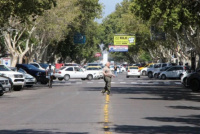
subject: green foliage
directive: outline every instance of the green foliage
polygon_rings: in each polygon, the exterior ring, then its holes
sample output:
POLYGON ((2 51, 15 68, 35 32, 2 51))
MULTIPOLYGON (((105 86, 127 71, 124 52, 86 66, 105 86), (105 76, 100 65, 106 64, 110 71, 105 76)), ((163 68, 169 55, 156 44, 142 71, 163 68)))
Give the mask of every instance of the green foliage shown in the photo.
POLYGON ((39 15, 41 15, 44 11, 50 9, 54 4, 55 6, 56 2, 55 0, 1 0, 0 3, 0 10, 1 8, 0 17, 0 25, 2 26, 7 23, 10 17, 16 17, 22 21, 26 21, 29 20, 30 14, 34 19, 34 16, 39 15))
POLYGON ((148 21, 153 25, 156 25, 166 31, 174 30, 176 31, 180 30, 182 26, 186 26, 186 27, 190 25, 194 25, 198 23, 199 23, 200 19, 197 13, 199 13, 199 3, 197 7, 195 7, 195 1, 181 0, 156 0, 158 1, 150 0, 142 0, 144 1, 138 0, 133 0, 133 1, 130 7, 131 11, 137 16, 141 17, 143 20, 148 21))
POLYGON ((128 61, 132 63, 134 62, 143 61, 144 58, 141 59, 137 58, 141 55, 140 50, 144 50, 144 51, 148 52, 148 49, 153 49, 155 48, 155 44, 150 40, 150 32, 149 25, 133 14, 129 11, 129 7, 131 3, 132 2, 128 0, 124 0, 122 3, 117 5, 116 7, 116 11, 111 14, 105 19, 104 19, 100 29, 103 30, 103 31, 100 38, 102 43, 106 44, 106 48, 108 48, 108 45, 113 45, 113 41, 114 35, 119 34, 136 35, 136 45, 134 46, 129 46, 129 52, 123 53, 112 53, 113 60, 114 59, 118 61, 121 61, 120 58, 128 61))
POLYGON ((96 52, 100 51, 98 46, 100 43, 99 36, 101 29, 101 28, 98 23, 94 22, 95 18, 99 17, 101 14, 102 7, 98 2, 98 0, 81 0, 76 2, 75 6, 79 6, 79 11, 77 15, 74 19, 70 24, 68 28, 69 32, 70 33, 66 33, 65 40, 60 42, 58 46, 57 53, 57 55, 61 56, 63 61, 69 57, 72 61, 76 61, 74 62, 80 63, 83 61, 91 61, 97 58, 94 57, 94 56, 96 52), (76 33, 80 33, 86 36, 86 44, 74 44, 74 36, 76 33))

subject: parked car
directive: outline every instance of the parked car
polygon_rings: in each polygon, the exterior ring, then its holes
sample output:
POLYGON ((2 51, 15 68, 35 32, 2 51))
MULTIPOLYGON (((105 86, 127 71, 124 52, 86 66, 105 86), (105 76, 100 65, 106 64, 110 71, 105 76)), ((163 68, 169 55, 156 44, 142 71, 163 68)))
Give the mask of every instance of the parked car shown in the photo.
POLYGON ((76 63, 65 63, 64 66, 74 66, 78 67, 78 64, 76 63))
MULTIPOLYGON (((122 66, 119 66, 118 64, 117 69, 117 73, 126 72, 126 68, 122 66)), ((112 65, 111 67, 110 65, 110 69, 113 73, 114 71, 114 65, 112 65)))
POLYGON ((29 63, 29 64, 34 66, 39 69, 44 70, 46 70, 42 67, 41 66, 39 63, 33 62, 35 63, 29 63))
POLYGON ((164 67, 173 66, 177 64, 171 63, 158 63, 154 64, 152 65, 154 66, 147 68, 147 74, 149 78, 153 78, 153 73, 156 71, 160 71, 160 69, 162 69, 164 67))
POLYGON ((17 91, 21 90, 23 88, 25 80, 23 74, 19 73, 20 72, 15 72, 10 69, 4 65, 0 65, 0 74, 4 76, 9 77, 12 81, 13 85, 13 89, 17 91))
POLYGON ((103 64, 101 63, 87 63, 87 66, 101 66, 99 67, 103 68, 103 64))
POLYGON ((0 82, 0 96, 3 96, 4 94, 4 92, 2 84, 0 82))
POLYGON ((161 72, 159 76, 159 78, 165 80, 167 78, 177 78, 181 79, 181 77, 182 77, 184 72, 185 72, 184 66, 173 66, 171 67, 165 71, 161 72))
POLYGON ((49 65, 50 64, 43 63, 39 63, 39 64, 42 68, 46 70, 46 69, 49 65))
POLYGON ((12 87, 12 83, 10 78, 4 76, 0 76, 0 83, 2 87, 2 89, 0 89, 0 95, 1 97, 4 93, 5 92, 11 91, 12 87))
POLYGON ((136 77, 140 78, 140 71, 138 66, 129 66, 128 69, 126 76, 127 78, 136 76, 136 77))
POLYGON ((99 66, 89 66, 84 70, 88 73, 92 73, 90 74, 96 73, 96 75, 99 75, 99 78, 103 78, 103 71, 101 67, 99 66))
POLYGON ((155 63, 152 63, 148 64, 144 67, 139 69, 141 70, 140 73, 141 71, 141 75, 146 76, 147 74, 147 69, 149 68, 153 68, 155 63))
POLYGON ((162 68, 158 71, 154 71, 154 72, 153 74, 154 78, 159 78, 160 73, 169 69, 171 66, 167 66, 169 67, 164 67, 162 68))
POLYGON ((35 84, 36 84, 37 81, 36 78, 29 74, 24 70, 21 68, 17 71, 23 74, 25 79, 25 86, 27 87, 31 87, 35 84))
POLYGON ((47 84, 48 83, 48 79, 46 77, 46 71, 44 70, 39 69, 36 67, 30 64, 17 64, 16 66, 18 69, 21 68, 27 72, 29 74, 35 77, 37 81, 37 82, 41 82, 41 84, 47 84))
POLYGON ((93 78, 97 78, 100 76, 95 73, 91 73, 91 72, 84 71, 80 68, 75 66, 69 66, 67 67, 63 67, 56 73, 55 74, 55 78, 56 76, 59 80, 63 80, 63 79, 67 81, 70 79, 79 79, 86 80, 84 79, 92 80, 93 78))
POLYGON ((181 79, 181 82, 184 86, 192 89, 192 91, 197 92, 195 91, 200 91, 200 70, 196 70, 198 71, 190 73, 185 73, 181 79))

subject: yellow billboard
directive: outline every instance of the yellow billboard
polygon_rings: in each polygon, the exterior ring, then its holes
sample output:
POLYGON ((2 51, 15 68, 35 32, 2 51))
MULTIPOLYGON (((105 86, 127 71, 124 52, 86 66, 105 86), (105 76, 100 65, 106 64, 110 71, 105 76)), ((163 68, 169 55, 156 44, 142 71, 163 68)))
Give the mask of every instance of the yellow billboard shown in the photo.
POLYGON ((116 35, 118 36, 114 36, 114 45, 135 45, 136 43, 135 36, 124 36, 116 35))

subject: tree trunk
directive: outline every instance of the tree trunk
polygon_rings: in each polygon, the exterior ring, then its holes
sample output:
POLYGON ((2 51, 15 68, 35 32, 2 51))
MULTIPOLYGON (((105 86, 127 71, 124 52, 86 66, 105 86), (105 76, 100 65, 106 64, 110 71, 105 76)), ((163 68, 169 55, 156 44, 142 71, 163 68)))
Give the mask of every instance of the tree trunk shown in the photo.
POLYGON ((16 55, 12 55, 12 58, 11 67, 15 67, 18 61, 18 56, 16 55))

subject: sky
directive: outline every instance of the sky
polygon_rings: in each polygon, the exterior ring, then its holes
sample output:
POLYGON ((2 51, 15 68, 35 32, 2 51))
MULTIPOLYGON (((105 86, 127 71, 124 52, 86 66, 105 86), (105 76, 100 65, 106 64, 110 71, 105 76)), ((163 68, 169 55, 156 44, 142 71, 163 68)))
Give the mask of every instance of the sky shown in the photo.
POLYGON ((99 3, 103 3, 104 7, 103 14, 103 18, 101 19, 97 20, 97 22, 101 23, 102 21, 102 19, 109 15, 110 14, 115 11, 115 7, 117 3, 120 3, 124 0, 99 0, 99 3))

